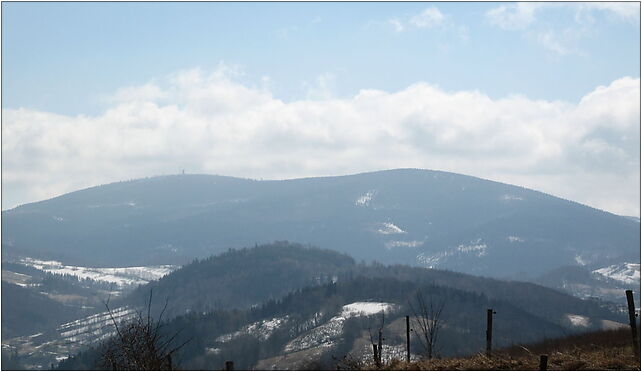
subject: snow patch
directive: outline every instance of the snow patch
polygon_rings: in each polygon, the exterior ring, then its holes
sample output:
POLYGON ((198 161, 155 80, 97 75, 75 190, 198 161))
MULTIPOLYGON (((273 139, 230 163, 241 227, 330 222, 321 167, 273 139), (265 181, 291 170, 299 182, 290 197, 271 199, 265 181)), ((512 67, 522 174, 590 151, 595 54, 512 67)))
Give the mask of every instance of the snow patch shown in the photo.
POLYGON ((508 236, 507 239, 510 243, 514 243, 517 242, 521 243, 525 241, 524 239, 518 236, 508 236))
POLYGON ((574 314, 566 314, 567 319, 571 322, 573 326, 580 327, 588 327, 589 325, 589 318, 585 316, 574 314))
POLYGON ((422 241, 418 241, 415 240, 411 241, 389 241, 385 243, 385 247, 388 249, 399 247, 406 247, 410 248, 422 246, 424 242, 422 241))
POLYGON ((340 315, 341 317, 348 318, 356 316, 367 316, 381 313, 382 311, 389 312, 393 311, 396 307, 396 305, 391 303, 375 302, 356 302, 343 306, 340 315))
POLYGON ((472 241, 468 244, 464 245, 463 243, 456 247, 456 250, 463 253, 475 253, 479 258, 487 254, 486 249, 487 249, 487 245, 481 242, 481 239, 477 239, 476 241, 472 241))
POLYGON ((640 275, 640 271, 641 265, 637 263, 624 263, 617 265, 611 265, 607 267, 599 269, 593 271, 593 273, 628 284, 639 284, 641 276, 640 275))
POLYGON ((381 224, 382 227, 377 230, 377 232, 384 235, 397 234, 405 234, 406 232, 394 224, 389 222, 386 222, 381 224))
POLYGON ((113 283, 121 287, 141 285, 160 278, 175 270, 179 266, 171 265, 145 266, 133 267, 109 268, 96 268, 65 265, 58 261, 48 261, 35 259, 27 257, 20 260, 20 263, 49 273, 75 276, 81 279, 89 279, 113 283))
POLYGON ((428 268, 435 268, 442 260, 450 255, 450 252, 446 251, 444 252, 440 252, 436 254, 430 255, 426 252, 421 253, 417 255, 417 261, 421 264, 428 268))
POLYGON ((207 347, 205 349, 206 353, 211 354, 217 355, 221 353, 223 351, 219 348, 215 348, 207 347))
POLYGON ((366 193, 367 194, 362 195, 355 201, 355 205, 360 206, 369 206, 372 199, 376 193, 376 190, 371 190, 366 193))
POLYGON ((574 258, 576 262, 577 263, 582 266, 584 266, 588 264, 590 262, 588 262, 581 257, 580 255, 576 255, 574 258))
POLYGON ((260 340, 267 340, 271 336, 273 332, 284 324, 288 320, 288 316, 283 317, 267 319, 249 324, 244 327, 240 330, 235 332, 222 335, 215 339, 218 342, 227 342, 244 334, 248 334, 254 336, 260 340))
POLYGON ((391 303, 373 302, 357 302, 344 305, 339 315, 333 317, 326 323, 315 328, 303 335, 298 337, 286 344, 284 352, 294 352, 307 349, 314 347, 331 347, 339 336, 340 337, 343 331, 343 325, 348 318, 360 316, 366 316, 378 314, 383 311, 390 312, 396 310, 397 305, 391 303))
POLYGON ((522 197, 510 194, 505 194, 501 196, 501 200, 506 201, 522 201, 525 199, 522 197))

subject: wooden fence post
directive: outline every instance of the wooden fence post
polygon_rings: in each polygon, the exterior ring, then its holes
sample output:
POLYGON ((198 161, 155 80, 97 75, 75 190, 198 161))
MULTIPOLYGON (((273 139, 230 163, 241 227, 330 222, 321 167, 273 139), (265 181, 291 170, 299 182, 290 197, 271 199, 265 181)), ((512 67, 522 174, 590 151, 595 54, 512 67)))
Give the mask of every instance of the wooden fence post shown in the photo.
POLYGON ((633 294, 632 290, 625 290, 628 306, 629 318, 632 335, 633 353, 637 361, 639 359, 640 347, 638 338, 637 329, 637 325, 633 294))
POLYGON ((548 355, 540 355, 539 364, 539 370, 542 371, 546 371, 547 369, 548 355))
POLYGON ((493 314, 495 314, 495 312, 491 309, 487 309, 487 320, 486 341, 486 355, 489 359, 491 357, 492 345, 492 330, 493 314))
POLYGON ((378 360, 380 367, 382 364, 382 352, 383 336, 381 328, 379 331, 379 335, 378 354, 378 360))
POLYGON ((410 327, 409 316, 406 316, 406 336, 407 356, 407 362, 409 363, 411 358, 410 355, 410 327))
POLYGON ((380 365, 378 355, 378 349, 377 344, 374 343, 372 344, 373 348, 373 359, 376 366, 379 367, 380 365))

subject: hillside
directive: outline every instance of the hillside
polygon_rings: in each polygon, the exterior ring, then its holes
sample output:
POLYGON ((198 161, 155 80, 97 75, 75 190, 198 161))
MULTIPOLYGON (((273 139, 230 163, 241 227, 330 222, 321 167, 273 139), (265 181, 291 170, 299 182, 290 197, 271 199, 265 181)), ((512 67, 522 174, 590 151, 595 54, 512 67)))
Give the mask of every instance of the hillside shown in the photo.
POLYGON ((298 241, 347 253, 356 259, 442 268, 475 274, 502 277, 532 278, 564 265, 579 265, 595 270, 614 264, 639 263, 640 229, 639 222, 528 189, 447 172, 405 169, 344 176, 274 181, 261 181, 209 175, 183 175, 149 178, 94 187, 3 212, 2 235, 3 254, 40 254, 58 258, 68 264, 121 265, 180 264, 238 247, 279 240, 298 241))
POLYGON ((338 280, 339 275, 355 267, 355 261, 349 256, 332 251, 285 242, 277 242, 270 244, 230 251, 201 260, 197 260, 147 285, 140 287, 129 295, 122 303, 131 306, 144 306, 151 290, 156 298, 168 299, 170 303, 166 312, 166 316, 180 315, 190 311, 201 312, 216 309, 245 308, 262 303, 270 299, 277 299, 296 289, 338 280))
MULTIPOLYGON (((547 370, 640 370, 640 361, 634 358, 631 343, 631 334, 629 329, 623 328, 616 330, 591 332, 562 338, 546 340, 538 343, 516 346, 495 351, 492 358, 488 358, 482 353, 462 358, 446 358, 429 361, 425 360, 408 363, 398 360, 388 362, 382 369, 389 370, 539 370, 539 355, 548 355, 547 370)), ((363 363, 346 359, 342 367, 355 370, 372 370, 376 368, 372 362, 363 363)))
MULTIPOLYGON (((617 311, 616 305, 588 300, 582 300, 555 290, 527 282, 499 280, 442 270, 421 268, 402 265, 358 264, 348 256, 335 252, 288 242, 277 242, 270 244, 230 251, 202 260, 197 260, 156 281, 140 287, 125 298, 114 302, 114 306, 144 307, 151 290, 154 297, 162 300, 153 308, 159 312, 165 298, 170 302, 165 314, 169 316, 181 315, 190 312, 202 312, 217 309, 248 308, 283 296, 296 289, 332 282, 346 282, 360 277, 375 279, 394 279, 424 285, 430 284, 475 293, 482 293, 490 299, 513 303, 535 315, 561 318, 560 308, 572 313, 585 313, 589 316, 597 315, 602 307, 606 306, 617 311)), ((623 291, 615 298, 620 304, 624 295, 623 291)))
POLYGON ((67 306, 42 294, 34 288, 24 287, 2 281, 2 338, 3 340, 18 336, 37 333, 55 326, 61 323, 78 318, 87 312, 76 307, 67 306))
MULTIPOLYGON (((497 313, 494 325, 494 344, 498 347, 519 343, 525 343, 592 329, 600 329, 606 319, 625 321, 624 315, 613 313, 595 304, 587 304, 585 310, 592 311, 592 316, 578 308, 558 308, 556 316, 535 315, 528 309, 503 300, 491 299, 484 295, 435 285, 420 284, 389 278, 368 279, 362 277, 343 282, 325 284, 296 291, 280 299, 267 301, 262 305, 246 310, 229 310, 204 313, 192 312, 169 321, 163 328, 169 336, 179 331, 176 343, 189 339, 189 343, 182 349, 176 359, 184 369, 217 369, 226 360, 234 360, 238 369, 280 369, 299 366, 311 360, 327 363, 334 357, 348 354, 366 361, 371 350, 368 339, 368 332, 379 328, 381 311, 385 311, 384 335, 387 355, 397 355, 405 343, 404 339, 403 316, 413 314, 408 305, 414 301, 419 290, 436 302, 445 301, 445 306, 439 352, 443 356, 466 355, 483 349, 486 308, 493 308, 497 313), (570 313, 584 319, 587 323, 580 325, 568 321, 570 313)), ((60 364, 61 369, 87 368, 97 356, 95 352, 88 352, 60 364)), ((545 302, 549 307, 557 306, 553 301, 533 295, 533 301, 545 302)), ((413 350, 420 353, 421 347, 414 335, 413 350)))
MULTIPOLYGON (((368 332, 379 327, 381 311, 386 311, 384 329, 388 355, 397 355, 404 342, 403 316, 415 314, 409 304, 416 304, 418 291, 436 303, 445 302, 443 333, 440 337, 440 355, 464 355, 475 352, 484 344, 485 317, 487 308, 493 308, 497 313, 495 321, 495 343, 499 346, 612 327, 626 321, 626 317, 617 306, 598 301, 582 300, 557 291, 529 283, 499 280, 440 270, 397 265, 357 264, 348 257, 335 252, 283 242, 232 251, 190 264, 157 281, 142 287, 124 302, 119 309, 141 309, 153 288, 153 314, 158 315, 168 299, 167 311, 162 314, 169 321, 164 327, 168 335, 180 331, 179 344, 184 337, 192 339, 179 354, 182 367, 190 369, 211 369, 232 358, 238 368, 249 369, 294 368, 309 359, 325 363, 337 356, 349 353, 367 358, 369 354, 368 332)), ((70 361, 62 363, 60 368, 88 368, 97 355, 87 352, 70 361)), ((421 350, 416 339, 412 350, 421 350)))

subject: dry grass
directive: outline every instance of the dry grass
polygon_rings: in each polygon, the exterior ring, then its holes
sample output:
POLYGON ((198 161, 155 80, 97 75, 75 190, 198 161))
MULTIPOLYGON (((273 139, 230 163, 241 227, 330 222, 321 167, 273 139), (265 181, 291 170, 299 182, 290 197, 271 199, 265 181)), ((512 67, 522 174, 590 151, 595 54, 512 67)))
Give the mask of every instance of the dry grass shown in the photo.
MULTIPOLYGON (((539 354, 548 354, 548 370, 640 370, 640 362, 635 359, 632 351, 630 330, 596 332, 559 339, 550 340, 536 344, 524 346, 516 346, 500 350, 494 353, 492 358, 487 358, 483 353, 463 358, 444 358, 407 363, 394 360, 380 369, 385 370, 450 370, 454 371, 467 370, 539 370, 539 354)), ((365 370, 374 368, 370 365, 361 367, 365 370)))

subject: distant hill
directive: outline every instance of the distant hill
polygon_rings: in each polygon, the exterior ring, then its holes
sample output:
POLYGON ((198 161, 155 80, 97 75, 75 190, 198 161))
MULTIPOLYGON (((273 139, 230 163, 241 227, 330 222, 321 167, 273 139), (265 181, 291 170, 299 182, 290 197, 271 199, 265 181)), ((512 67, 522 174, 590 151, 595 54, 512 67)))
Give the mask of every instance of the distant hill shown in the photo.
MULTIPOLYGON (((288 242, 277 242, 272 244, 234 250, 186 265, 159 280, 140 287, 121 302, 115 302, 114 306, 144 307, 151 291, 157 300, 157 307, 161 307, 166 298, 169 302, 165 315, 170 317, 187 313, 209 311, 213 309, 242 309, 261 304, 272 299, 277 299, 297 289, 335 282, 345 282, 358 278, 364 278, 386 280, 391 279, 423 285, 433 285, 463 291, 482 294, 491 300, 502 301, 513 304, 536 316, 559 319, 561 326, 569 322, 562 314, 575 312, 595 316, 601 314, 602 305, 594 301, 586 301, 552 289, 526 282, 501 280, 442 270, 413 267, 402 265, 358 264, 348 256, 335 252, 288 242)), ((623 290, 619 296, 625 298, 623 290)))
POLYGON ((332 251, 285 242, 277 242, 270 244, 230 251, 202 260, 197 260, 162 278, 140 287, 128 296, 124 304, 131 306, 144 306, 151 290, 155 298, 168 299, 169 303, 165 316, 181 315, 191 311, 200 312, 215 309, 247 308, 253 305, 258 305, 269 299, 277 299, 297 289, 338 280, 338 276, 355 267, 355 262, 351 257, 332 251))
POLYGON ((640 223, 636 221, 528 189, 447 172, 410 169, 400 169, 345 176, 273 181, 261 181, 209 175, 181 175, 157 177, 94 187, 2 212, 2 254, 40 254, 70 263, 101 265, 138 265, 187 263, 196 257, 206 257, 229 249, 279 240, 298 241, 347 253, 356 259, 442 268, 475 274, 502 277, 532 278, 563 265, 581 265, 593 270, 605 265, 640 262, 640 223))

